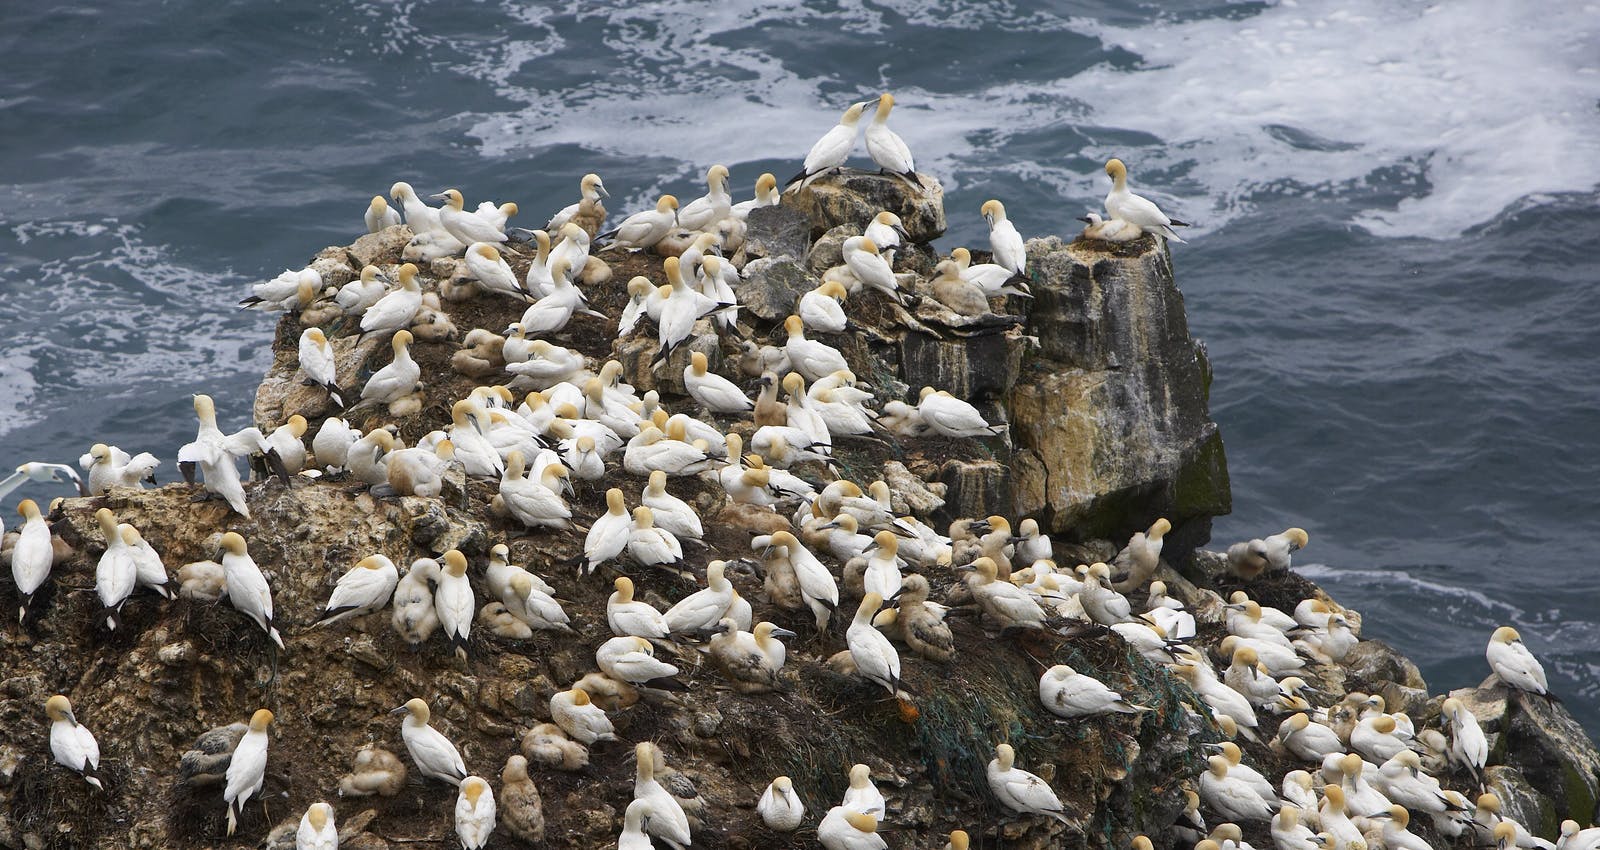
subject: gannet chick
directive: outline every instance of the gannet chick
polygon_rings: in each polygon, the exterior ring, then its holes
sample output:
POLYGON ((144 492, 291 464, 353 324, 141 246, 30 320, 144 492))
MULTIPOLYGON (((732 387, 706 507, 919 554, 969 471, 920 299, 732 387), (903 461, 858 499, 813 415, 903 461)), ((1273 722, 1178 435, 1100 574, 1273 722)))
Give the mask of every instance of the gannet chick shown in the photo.
POLYGON ((846 633, 847 644, 859 675, 885 687, 893 697, 898 694, 900 682, 900 660, 897 652, 887 638, 872 625, 873 618, 883 606, 883 597, 876 593, 869 592, 864 595, 853 620, 846 633))
POLYGON ((377 795, 387 797, 395 796, 404 785, 407 771, 400 759, 388 750, 369 744, 357 752, 353 760, 351 771, 339 780, 339 793, 341 797, 377 795))
POLYGON ((905 299, 887 259, 882 255, 878 246, 865 235, 847 238, 842 246, 842 256, 845 265, 864 287, 881 292, 903 306, 905 299))
POLYGON ((883 93, 878 100, 875 114, 865 133, 867 150, 870 156, 883 172, 895 174, 914 184, 917 180, 911 153, 905 142, 887 126, 887 120, 894 104, 894 98, 890 93, 883 93))
POLYGON ((1144 229, 1120 218, 1104 219, 1098 214, 1092 212, 1076 219, 1086 224, 1080 235, 1081 239, 1121 243, 1134 240, 1144 235, 1144 229))
POLYGON ((854 764, 848 772, 849 783, 840 805, 848 811, 857 812, 883 817, 886 812, 886 803, 882 794, 874 785, 870 776, 870 768, 864 764, 854 764))
POLYGON ((12 550, 11 563, 12 575, 20 597, 18 604, 19 625, 24 621, 32 599, 49 575, 53 564, 53 549, 49 525, 40 513, 34 500, 24 499, 18 503, 18 512, 25 520, 12 550))
POLYGON ((381 336, 409 328, 422 306, 422 293, 417 279, 418 269, 412 262, 400 265, 398 272, 399 288, 390 291, 363 312, 360 323, 363 339, 367 336, 381 336))
POLYGON ((401 725, 401 737, 413 762, 421 775, 459 786, 468 775, 464 762, 457 747, 443 734, 429 725, 431 714, 428 704, 420 698, 412 698, 402 706, 388 712, 392 715, 406 715, 401 725))
POLYGON ((78 722, 68 699, 65 695, 55 695, 46 700, 45 711, 51 723, 49 740, 52 754, 56 763, 80 773, 88 783, 104 791, 103 783, 96 777, 100 756, 99 746, 93 734, 78 722))
POLYGON ((1027 257, 1023 239, 1015 227, 1008 219, 1004 205, 998 200, 992 199, 982 204, 981 213, 990 227, 990 243, 995 263, 1018 275, 1025 275, 1027 257))
POLYGON ((1209 770, 1201 775, 1199 792, 1203 802, 1223 818, 1230 821, 1269 822, 1276 812, 1275 799, 1267 800, 1251 788, 1250 784, 1241 779, 1229 776, 1230 763, 1225 756, 1215 755, 1208 758, 1209 770))
POLYGON ((343 402, 338 390, 334 356, 331 346, 321 328, 311 327, 303 331, 298 344, 298 368, 306 377, 306 383, 324 387, 335 405, 343 407, 343 402))
POLYGON ((989 786, 996 799, 1006 808, 1021 815, 1045 815, 1071 826, 1063 805, 1055 793, 1045 781, 1029 772, 1014 767, 1015 753, 1011 745, 1002 743, 996 746, 996 757, 987 766, 986 774, 989 786))
POLYGON ((457 836, 464 850, 482 850, 496 826, 496 805, 494 795, 487 781, 478 776, 467 776, 459 784, 458 796, 454 812, 454 821, 457 836))
POLYGON ((508 832, 524 841, 536 843, 544 840, 545 822, 540 794, 528 774, 528 759, 519 754, 514 754, 508 758, 501 775, 502 785, 499 797, 500 819, 508 832))
POLYGON ((1147 531, 1135 533, 1129 540, 1128 544, 1115 560, 1116 566, 1128 568, 1128 574, 1112 586, 1114 590, 1124 593, 1140 589, 1152 578, 1158 566, 1164 535, 1171 531, 1171 523, 1164 518, 1158 518, 1147 531))
POLYGON ((672 634, 683 635, 708 631, 715 628, 732 603, 732 585, 725 577, 725 563, 720 560, 713 560, 706 567, 706 587, 696 591, 672 606, 663 616, 672 634))
POLYGON ((688 393, 695 401, 714 413, 741 413, 753 410, 754 404, 735 383, 720 375, 708 372, 708 362, 704 353, 695 350, 691 355, 691 363, 683 372, 684 383, 688 393))
POLYGON ((126 486, 141 489, 144 483, 155 485, 154 471, 161 462, 147 451, 131 457, 118 448, 97 442, 90 451, 79 459, 80 466, 87 474, 89 495, 104 495, 114 486, 126 486))
POLYGON ((574 740, 586 745, 592 745, 599 741, 617 740, 613 725, 603 710, 593 704, 587 692, 578 687, 567 691, 557 692, 550 700, 551 715, 555 723, 574 740))
POLYGON ((592 235, 604 224, 606 213, 601 198, 610 198, 600 176, 594 173, 584 174, 580 184, 581 200, 561 209, 548 222, 544 229, 550 232, 556 232, 569 222, 576 224, 592 235))
POLYGON ((1144 230, 1159 234, 1178 242, 1185 242, 1172 228, 1176 226, 1189 226, 1187 222, 1171 219, 1149 200, 1130 191, 1127 186, 1127 169, 1119 159, 1113 158, 1106 163, 1105 171, 1113 180, 1113 185, 1104 202, 1107 213, 1114 219, 1124 220, 1144 230))
POLYGON ((397 584, 393 597, 392 626, 401 637, 414 647, 426 641, 438 626, 439 622, 429 584, 430 579, 437 580, 440 570, 439 564, 432 559, 420 558, 413 562, 407 573, 397 584))
POLYGON ((255 621, 281 650, 285 647, 283 639, 274 625, 271 592, 265 577, 249 554, 244 538, 231 530, 222 536, 220 544, 222 555, 220 559, 224 572, 226 594, 234 607, 255 621))
POLYGON ((320 618, 314 627, 324 626, 380 610, 391 598, 399 581, 398 569, 389 558, 380 554, 375 554, 362 559, 340 577, 320 618))
POLYGON ((844 164, 854 146, 860 119, 870 101, 851 105, 842 115, 837 125, 825 133, 812 147, 805 158, 802 170, 787 182, 785 192, 802 189, 824 173, 838 168, 844 164))
POLYGON ((1447 698, 1441 706, 1441 717, 1450 735, 1449 754, 1450 762, 1465 767, 1476 776, 1480 776, 1488 757, 1488 742, 1475 716, 1459 699, 1447 698))
POLYGON ((388 227, 394 226, 402 223, 398 211, 392 209, 382 195, 374 195, 371 200, 364 216, 364 221, 368 233, 377 233, 388 227))
POLYGON ((795 792, 790 777, 780 776, 774 779, 765 790, 757 802, 756 809, 764 824, 770 829, 781 832, 788 832, 797 829, 804 819, 804 804, 795 792))
POLYGON ((1548 695, 1548 681, 1542 665, 1527 648, 1514 628, 1503 626, 1494 630, 1486 650, 1486 658, 1493 672, 1509 687, 1543 696, 1548 695))
POLYGON ((621 248, 635 250, 646 250, 654 246, 673 231, 679 222, 678 215, 679 206, 677 198, 671 195, 661 195, 654 209, 636 213, 623 220, 618 227, 597 237, 597 239, 611 239, 609 248, 621 248))
POLYGON ((918 574, 910 574, 903 579, 901 588, 890 600, 897 603, 900 636, 911 649, 922 657, 941 662, 949 661, 956 654, 950 627, 943 622, 945 606, 928 602, 929 586, 926 578, 918 574))
POLYGON ((1039 681, 1039 694, 1041 701, 1050 712, 1064 718, 1074 718, 1112 713, 1138 713, 1150 709, 1133 704, 1098 680, 1075 671, 1067 665, 1055 665, 1045 672, 1039 681))
POLYGON ((549 723, 541 723, 529 730, 523 737, 521 745, 523 754, 531 761, 556 769, 568 771, 580 770, 588 765, 588 751, 583 745, 568 738, 566 734, 559 726, 549 723))
POLYGON ((219 601, 226 592, 225 585, 225 573, 221 565, 214 560, 187 563, 178 570, 179 595, 194 600, 209 603, 219 601))
POLYGON ((443 570, 435 577, 438 586, 434 593, 434 608, 446 637, 455 649, 457 656, 463 660, 467 658, 471 624, 477 605, 466 573, 468 565, 465 556, 456 549, 445 552, 443 570))
POLYGON ((297 830, 295 850, 338 850, 339 842, 333 807, 325 802, 317 802, 310 805, 302 817, 297 830))
POLYGON ((268 737, 267 730, 274 718, 273 713, 265 708, 256 711, 252 716, 248 729, 234 750, 226 772, 226 787, 223 794, 227 809, 227 834, 231 837, 235 833, 239 816, 248 800, 260 792, 264 782, 268 751, 268 737))
POLYGON ((937 391, 930 387, 923 387, 917 407, 922 423, 939 435, 957 438, 991 436, 1005 433, 1009 428, 1007 424, 991 425, 986 422, 976 408, 944 391, 937 391))

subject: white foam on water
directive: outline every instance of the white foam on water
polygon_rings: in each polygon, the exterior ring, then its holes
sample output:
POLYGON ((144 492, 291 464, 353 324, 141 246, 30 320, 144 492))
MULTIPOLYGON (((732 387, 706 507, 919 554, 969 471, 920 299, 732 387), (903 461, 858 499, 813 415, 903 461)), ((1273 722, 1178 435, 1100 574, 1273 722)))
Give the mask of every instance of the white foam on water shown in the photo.
POLYGON ((1285 189, 1366 196, 1377 182, 1405 196, 1396 207, 1369 205, 1355 211, 1351 221, 1378 235, 1448 238, 1494 218, 1523 199, 1543 193, 1586 192, 1600 185, 1600 114, 1594 103, 1600 83, 1600 5, 1585 3, 1522 4, 1493 0, 1458 0, 1432 5, 1382 0, 1317 0, 1274 4, 1247 18, 1210 18, 1125 28, 1080 21, 1082 31, 1143 57, 1143 68, 1129 72, 1102 65, 1078 76, 1080 94, 1093 105, 1097 123, 1151 133, 1162 141, 1133 154, 1143 167, 1179 168, 1208 194, 1220 214, 1247 211, 1252 193, 1285 189))

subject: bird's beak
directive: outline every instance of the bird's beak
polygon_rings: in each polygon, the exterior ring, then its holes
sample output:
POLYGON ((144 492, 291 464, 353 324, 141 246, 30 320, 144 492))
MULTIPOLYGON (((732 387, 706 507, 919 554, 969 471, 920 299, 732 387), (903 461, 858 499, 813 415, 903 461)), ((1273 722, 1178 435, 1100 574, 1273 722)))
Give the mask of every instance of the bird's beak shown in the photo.
POLYGON ((994 220, 992 214, 984 214, 984 219, 992 229, 994 220))
POLYGON ((401 706, 390 711, 389 713, 391 716, 398 715, 407 714, 408 710, 406 706, 401 706))
POLYGON ((885 601, 892 602, 898 599, 902 595, 905 590, 905 586, 903 586, 897 590, 885 601))
POLYGON ((1086 216, 1081 216, 1076 218, 1076 220, 1089 224, 1093 222, 1086 216))
POLYGON ((430 196, 431 199, 440 200, 448 200, 449 198, 448 194, 444 193, 439 193, 430 196))
POLYGON ((798 636, 796 633, 786 629, 776 628, 771 631, 772 636, 793 638, 798 636))
POLYGON ((602 183, 596 183, 596 189, 599 195, 604 198, 609 198, 609 192, 605 188, 602 183))
POLYGON ((1370 819, 1384 818, 1388 818, 1392 817, 1391 813, 1387 811, 1368 815, 1367 817, 1370 819))

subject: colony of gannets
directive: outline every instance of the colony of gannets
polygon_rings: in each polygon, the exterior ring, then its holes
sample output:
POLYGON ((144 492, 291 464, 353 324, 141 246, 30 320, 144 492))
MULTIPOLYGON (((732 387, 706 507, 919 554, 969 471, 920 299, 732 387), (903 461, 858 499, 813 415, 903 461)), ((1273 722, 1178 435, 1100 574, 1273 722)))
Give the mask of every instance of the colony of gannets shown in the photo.
MULTIPOLYGON (((672 194, 605 231, 607 192, 598 174, 581 179, 581 197, 535 232, 507 226, 518 204, 485 201, 469 211, 460 189, 442 191, 431 208, 403 181, 367 205, 367 230, 409 227, 404 262, 332 288, 311 266, 254 286, 244 306, 293 314, 301 324, 297 369, 343 416, 326 416, 306 447, 308 410, 274 429, 223 433, 211 398, 194 396, 198 436, 177 453, 184 480, 249 522, 251 494, 320 477, 380 496, 440 499, 477 479, 498 489, 490 506, 517 535, 566 536, 581 552, 572 571, 516 565, 498 541, 482 561, 454 549, 400 567, 380 552, 346 566, 321 609, 275 616, 271 586, 240 530, 220 529, 215 560, 184 565, 173 582, 154 542, 101 507, 102 548, 96 573, 100 628, 118 630, 127 605, 151 605, 136 590, 229 603, 289 656, 300 634, 385 615, 402 642, 426 652, 435 633, 467 664, 484 631, 513 642, 549 631, 559 640, 597 641, 595 669, 559 691, 492 784, 495 762, 469 763, 418 695, 396 709, 397 735, 417 776, 457 789, 453 826, 463 848, 483 847, 498 826, 528 841, 544 833, 536 780, 541 770, 584 770, 591 750, 621 740, 612 718, 648 696, 726 686, 744 700, 778 699, 793 679, 792 662, 827 665, 869 683, 858 699, 916 705, 903 674, 979 648, 945 621, 955 608, 975 614, 987 640, 1070 633, 1125 643, 1192 689, 1191 715, 1213 717, 1227 738, 1271 748, 1300 766, 1275 785, 1228 739, 1186 790, 1191 805, 1176 833, 1196 848, 1246 848, 1239 825, 1265 825, 1279 848, 1423 847, 1407 825, 1423 814, 1440 833, 1526 847, 1546 845, 1504 815, 1482 781, 1489 751, 1477 719, 1460 700, 1446 700, 1439 728, 1423 728, 1376 696, 1321 694, 1295 674, 1343 661, 1358 640, 1346 611, 1315 597, 1285 613, 1244 595, 1192 610, 1156 578, 1169 521, 1157 517, 1109 564, 1059 565, 1036 519, 960 518, 942 533, 901 510, 883 480, 862 485, 840 474, 834 449, 852 440, 993 439, 1008 429, 948 390, 921 386, 913 399, 880 399, 826 336, 850 332, 846 299, 871 297, 906 306, 922 291, 962 317, 991 315, 990 298, 1028 295, 1027 245, 999 199, 982 204, 994 262, 976 264, 958 247, 924 286, 895 269, 911 239, 895 211, 884 210, 842 246, 842 262, 765 344, 738 322, 736 251, 750 210, 782 202, 774 177, 762 174, 753 200, 733 203, 725 166, 711 166, 705 195, 681 206, 672 194), (747 552, 715 552, 699 588, 662 611, 640 597, 690 579, 685 545, 702 548, 708 519, 672 491, 686 478, 700 478, 725 503, 765 517, 747 552), (470 328, 450 364, 463 375, 494 379, 458 399, 437 397, 411 346, 450 345, 450 302, 507 298, 527 308, 507 329, 470 328), (616 323, 617 338, 655 334, 657 375, 681 375, 686 399, 634 391, 616 360, 596 364, 573 348, 578 315, 616 323), (620 318, 593 310, 583 287, 609 277, 608 256, 656 249, 667 285, 634 277, 620 318), (554 581, 593 582, 604 567, 616 592, 586 622, 604 622, 611 637, 576 628, 554 581), (406 447, 393 423, 431 403, 450 409, 452 424, 406 447), (341 366, 340 353, 376 337, 393 355, 368 378, 341 366), (574 481, 606 489, 606 511, 593 519, 573 512, 574 481), (734 563, 759 569, 764 593, 747 600, 728 577, 734 563), (278 483, 241 479, 238 460, 262 458, 278 483), (705 342, 738 348, 756 368, 726 369, 732 358, 709 355, 705 342), (805 611, 815 633, 797 634, 770 621, 805 611), (430 288, 423 269, 451 261, 458 273, 430 288), (927 574, 954 567, 964 580, 936 590, 927 574), (1201 625, 1227 633, 1212 650, 1194 640, 1201 625), (840 643, 831 624, 841 605, 855 607, 840 643)), ((810 822, 826 849, 883 847, 899 801, 875 787, 868 764, 855 764, 839 805, 809 814, 791 777, 776 776, 753 804, 767 829, 792 832, 810 822)), ((635 741, 634 800, 619 818, 619 847, 687 847, 720 813, 699 806, 691 823, 663 747, 635 741)), ((298 733, 264 708, 195 752, 219 785, 230 836, 269 777, 270 743, 298 733)), ((1131 724, 1160 706, 1135 683, 1056 663, 1038 681, 1040 708, 1063 723, 1131 724)), ((971 740, 973 751, 994 753, 984 777, 1002 816, 1080 826, 1091 813, 1069 811, 1050 782, 1018 766, 1020 741, 971 740)), ((153 484, 157 458, 98 443, 80 461, 88 486, 66 465, 26 463, 0 485, 70 480, 86 495, 153 484)), ((1106 219, 1091 213, 1087 238, 1119 242, 1184 225, 1127 189, 1125 165, 1113 158, 1106 219)), ((59 554, 47 520, 30 500, 10 558, 24 626, 59 554)), ((99 745, 64 694, 46 702, 50 756, 104 794, 99 745)), ((406 760, 368 746, 345 777, 326 776, 328 796, 394 795, 407 778, 406 760)), ((1309 536, 1294 528, 1230 548, 1228 568, 1244 580, 1285 571, 1309 536)), ((854 104, 811 151, 788 190, 811 186, 848 162, 867 102, 854 104)), ((1495 631, 1486 658, 1506 686, 1545 696, 1545 672, 1509 626, 1495 631)), ((865 138, 870 158, 914 192, 920 185, 907 144, 886 125, 894 98, 882 94, 865 138)), ((317 801, 299 819, 298 848, 338 847, 334 806, 317 801)), ((947 846, 967 850, 970 833, 956 829, 947 846)), ((1570 824, 1568 842, 1593 834, 1570 824)))

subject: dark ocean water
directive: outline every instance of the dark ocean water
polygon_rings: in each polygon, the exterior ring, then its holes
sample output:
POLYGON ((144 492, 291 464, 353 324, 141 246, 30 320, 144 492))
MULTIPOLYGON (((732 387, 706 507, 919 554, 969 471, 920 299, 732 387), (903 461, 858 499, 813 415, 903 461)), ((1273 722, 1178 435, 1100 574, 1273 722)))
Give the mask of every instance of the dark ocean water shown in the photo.
POLYGON ((616 210, 633 211, 666 188, 691 197, 707 165, 727 163, 741 199, 762 170, 786 176, 847 103, 890 89, 898 99, 893 124, 947 190, 951 229, 942 246, 987 244, 978 205, 999 196, 1025 236, 1073 233, 1107 188, 1099 165, 1112 154, 1128 161, 1137 187, 1198 227, 1173 253, 1194 332, 1206 340, 1216 369, 1212 414, 1223 426, 1235 488, 1235 514, 1217 522, 1218 545, 1299 524, 1313 536, 1302 569, 1367 616, 1368 634, 1388 639, 1420 662, 1434 691, 1475 682, 1487 673, 1481 649, 1494 625, 1515 623, 1592 732, 1600 727, 1600 573, 1595 568, 1600 472, 1600 306, 1595 259, 1600 246, 1600 6, 1550 3, 1531 16, 1500 0, 1159 4, 1057 3, 1042 11, 995 2, 627 4, 593 13, 514 2, 116 2, 62 10, 16 2, 0 8, 0 468, 31 459, 69 462, 98 439, 171 459, 193 432, 189 393, 215 394, 226 424, 243 425, 268 355, 272 318, 233 309, 248 285, 359 233, 366 200, 401 178, 428 192, 458 185, 470 199, 518 200, 527 227, 574 199, 584 171, 604 174, 616 210))

